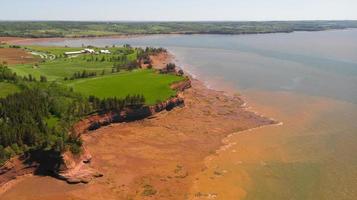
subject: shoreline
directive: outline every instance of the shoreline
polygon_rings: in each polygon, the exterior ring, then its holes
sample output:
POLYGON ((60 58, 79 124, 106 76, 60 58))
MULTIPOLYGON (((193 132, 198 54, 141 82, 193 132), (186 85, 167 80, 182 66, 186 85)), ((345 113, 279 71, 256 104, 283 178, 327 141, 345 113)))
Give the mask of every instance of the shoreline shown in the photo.
MULTIPOLYGON (((257 128, 261 128, 272 124, 276 125, 277 121, 262 116, 255 112, 249 111, 245 108, 246 103, 241 96, 231 95, 229 93, 208 88, 206 84, 196 78, 193 78, 188 72, 189 78, 192 82, 192 88, 187 91, 183 92, 184 100, 191 104, 187 107, 182 109, 187 111, 193 107, 201 111, 202 112, 205 106, 197 108, 195 105, 203 100, 207 102, 209 106, 211 101, 215 101, 220 104, 222 104, 221 108, 215 111, 217 105, 212 107, 210 112, 217 112, 218 115, 229 116, 234 119, 236 118, 237 114, 232 114, 229 112, 234 112, 233 110, 224 108, 231 106, 240 110, 234 111, 247 116, 243 119, 248 120, 246 125, 243 125, 244 129, 238 127, 239 131, 230 131, 233 127, 231 122, 226 125, 224 129, 229 132, 225 133, 220 133, 219 129, 216 131, 220 136, 214 134, 211 136, 221 138, 219 142, 215 142, 215 144, 206 144, 217 151, 218 151, 225 146, 224 140, 228 138, 232 135, 257 128), (192 104, 189 102, 192 101, 192 104), (188 92, 188 99, 187 95, 188 92)), ((140 123, 146 123, 152 119, 148 118, 137 122, 133 122, 125 124, 113 124, 94 131, 84 136, 87 139, 84 139, 86 148, 93 143, 93 134, 98 134, 96 133, 105 131, 113 127, 121 129, 120 127, 124 126, 133 127, 140 126, 140 123)), ((180 112, 184 112, 180 109, 175 109, 172 111, 163 113, 159 113, 154 116, 153 115, 153 120, 158 119, 162 119, 164 123, 158 123, 159 128, 168 120, 165 115, 173 115, 175 120, 181 120, 180 112)), ((166 65, 165 63, 174 61, 174 56, 170 53, 169 53, 163 58, 158 60, 156 65, 160 67, 159 62, 161 65, 166 65)), ((203 121, 208 120, 202 115, 202 126, 206 128, 212 126, 213 121, 207 124, 203 121)), ((205 165, 206 160, 211 155, 207 155, 202 157, 200 161, 196 161, 198 166, 199 166, 201 162, 205 165)), ((185 183, 187 190, 192 186, 193 182, 189 181, 188 183, 185 183)), ((3 193, 12 188, 17 184, 10 184, 3 193)), ((193 177, 199 172, 195 166, 194 168, 197 173, 188 173, 193 177)), ((192 135, 192 137, 199 137, 196 139, 201 140, 203 135, 201 136, 192 135)), ((223 120, 218 117, 212 117, 212 120, 223 120)), ((192 127, 192 121, 183 122, 187 125, 191 124, 192 127)), ((99 133, 98 137, 99 141, 101 137, 105 137, 99 133)), ((97 151, 90 151, 90 152, 95 154, 97 151)), ((244 124, 244 120, 239 122, 244 124)), ((97 170, 96 166, 92 167, 97 170)), ((94 157, 94 162, 97 162, 94 157)), ((207 131, 211 129, 212 128, 208 128, 207 131)), ((100 164, 99 167, 103 167, 100 164)), ((103 176, 106 176, 105 172, 103 176)), ((210 149, 206 147, 205 149, 210 149)), ((6 185, 8 182, 3 185, 6 185)), ((187 71, 185 71, 186 75, 187 71)), ((187 115, 187 113, 183 115, 187 115)), ((191 130, 197 129, 195 128, 191 130)))

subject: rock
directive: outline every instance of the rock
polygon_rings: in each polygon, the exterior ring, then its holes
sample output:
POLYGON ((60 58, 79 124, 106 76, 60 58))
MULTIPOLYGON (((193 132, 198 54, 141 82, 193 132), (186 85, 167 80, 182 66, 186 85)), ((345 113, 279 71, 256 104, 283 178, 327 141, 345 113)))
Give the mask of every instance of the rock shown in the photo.
POLYGON ((75 178, 67 178, 66 181, 67 183, 72 184, 76 184, 81 183, 81 179, 75 178))
POLYGON ((171 88, 177 91, 181 91, 181 92, 187 89, 192 87, 191 81, 190 79, 186 79, 186 80, 178 82, 179 83, 175 83, 171 85, 171 88))
POLYGON ((93 176, 97 178, 101 177, 105 176, 104 175, 98 172, 94 173, 93 176))
POLYGON ((86 176, 87 177, 82 177, 81 179, 81 183, 87 184, 94 178, 90 177, 86 176))

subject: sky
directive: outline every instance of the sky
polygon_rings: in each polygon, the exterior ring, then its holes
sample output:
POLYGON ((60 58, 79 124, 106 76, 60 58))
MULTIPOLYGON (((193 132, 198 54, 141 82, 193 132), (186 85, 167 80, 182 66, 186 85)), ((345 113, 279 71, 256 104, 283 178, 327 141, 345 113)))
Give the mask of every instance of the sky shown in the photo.
POLYGON ((357 0, 0 0, 0 20, 56 20, 111 21, 258 21, 281 20, 357 20, 357 0))

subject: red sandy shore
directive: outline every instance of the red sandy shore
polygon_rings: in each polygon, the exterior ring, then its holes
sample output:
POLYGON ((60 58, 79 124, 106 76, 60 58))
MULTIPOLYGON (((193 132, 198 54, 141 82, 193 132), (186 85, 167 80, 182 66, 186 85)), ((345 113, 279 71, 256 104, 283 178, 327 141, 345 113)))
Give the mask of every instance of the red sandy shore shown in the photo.
MULTIPOLYGON (((82 135, 85 147, 90 153, 92 157, 90 167, 105 175, 101 178, 96 179, 89 184, 69 192, 62 188, 57 188, 53 195, 44 197, 39 194, 32 194, 36 200, 47 199, 185 199, 189 192, 196 174, 205 170, 204 159, 215 152, 222 144, 222 139, 232 133, 275 123, 274 121, 257 115, 244 109, 241 97, 235 95, 227 96, 225 93, 208 89, 199 80, 192 80, 192 88, 184 91, 179 95, 185 99, 185 106, 169 112, 165 111, 147 119, 129 123, 113 124, 82 135)), ((153 59, 155 66, 162 67, 173 59, 169 54, 163 54, 153 59)), ((2 196, 4 200, 12 198, 5 192, 2 196)), ((37 187, 43 187, 44 193, 49 186, 41 184, 37 187)), ((16 191, 16 185, 11 189, 16 191)))

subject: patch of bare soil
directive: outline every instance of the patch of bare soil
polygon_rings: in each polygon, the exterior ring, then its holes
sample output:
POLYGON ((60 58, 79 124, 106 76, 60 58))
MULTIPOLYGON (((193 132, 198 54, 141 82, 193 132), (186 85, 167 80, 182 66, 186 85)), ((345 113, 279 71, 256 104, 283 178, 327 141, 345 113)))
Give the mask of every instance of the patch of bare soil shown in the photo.
POLYGON ((39 58, 34 57, 34 56, 22 49, 18 48, 0 48, 0 63, 15 64, 19 64, 34 63, 39 61, 39 58))
POLYGON ((161 69, 165 68, 167 64, 169 64, 173 59, 173 55, 167 52, 162 52, 164 53, 160 53, 154 56, 150 56, 150 60, 151 58, 153 68, 157 69, 161 69))

